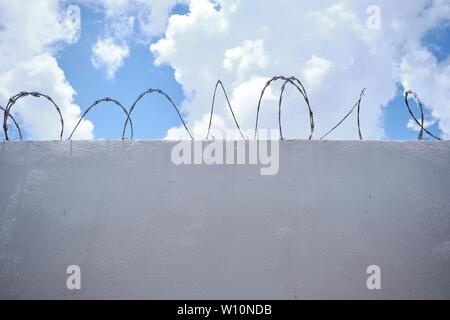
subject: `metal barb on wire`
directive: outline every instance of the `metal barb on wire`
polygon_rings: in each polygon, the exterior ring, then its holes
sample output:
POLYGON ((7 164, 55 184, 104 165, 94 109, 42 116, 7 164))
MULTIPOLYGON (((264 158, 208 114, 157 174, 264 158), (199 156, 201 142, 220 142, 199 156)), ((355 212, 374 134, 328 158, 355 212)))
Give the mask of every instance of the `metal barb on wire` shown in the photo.
POLYGON ((258 128, 259 114, 260 109, 262 100, 266 90, 272 83, 279 80, 283 80, 285 81, 282 87, 281 94, 280 92, 279 106, 278 119, 279 123, 280 139, 283 140, 282 132, 281 119, 281 107, 283 96, 284 91, 287 84, 291 84, 297 89, 304 99, 307 105, 309 113, 310 123, 310 135, 308 140, 312 140, 314 129, 314 121, 313 112, 305 89, 303 85, 300 80, 295 77, 275 76, 266 82, 266 83, 261 92, 257 108, 256 120, 254 138, 256 140, 258 128))
MULTIPOLYGON (((13 115, 9 113, 8 116, 10 117, 13 122, 15 126, 18 131, 20 139, 21 140, 23 139, 22 135, 21 130, 17 122, 13 116, 13 115)), ((0 111, 1 109, 4 113, 5 111, 5 107, 4 109, 1 105, 0 107, 0 111)))
MULTIPOLYGON (((79 120, 67 140, 71 140, 73 135, 82 121, 85 117, 91 110, 94 107, 98 105, 103 102, 111 102, 118 106, 125 114, 127 118, 127 121, 129 118, 130 123, 131 135, 133 135, 133 125, 129 116, 129 113, 123 105, 118 101, 112 98, 108 97, 105 98, 97 100, 85 110, 83 114, 79 120)), ((123 135, 121 139, 124 139, 123 135)))
POLYGON ((280 139, 283 140, 282 130, 281 113, 281 109, 283 97, 284 92, 287 84, 292 84, 299 90, 303 97, 308 107, 309 111, 310 121, 311 133, 309 139, 310 140, 312 139, 312 135, 314 130, 314 121, 313 114, 306 91, 303 85, 299 79, 295 77, 291 77, 285 81, 282 86, 280 94, 278 109, 278 119, 279 125, 280 139), (297 82, 297 86, 293 82, 293 81, 297 82))
POLYGON ((212 100, 210 117, 208 129, 207 133, 206 140, 209 138, 213 115, 215 102, 216 94, 218 86, 220 85, 225 96, 227 103, 232 115, 237 128, 243 140, 245 140, 245 138, 241 130, 234 113, 231 105, 226 91, 221 80, 220 79, 216 82, 212 100))
MULTIPOLYGON (((194 140, 194 139, 185 122, 179 110, 176 106, 172 99, 163 90, 156 88, 157 89, 149 88, 140 94, 134 102, 131 107, 128 113, 128 116, 123 129, 122 139, 124 139, 124 137, 128 123, 131 119, 130 118, 133 111, 136 106, 144 96, 148 94, 157 93, 165 97, 171 104, 177 113, 184 127, 192 140, 194 140)), ((131 135, 131 140, 133 137, 133 132, 131 135)))
MULTIPOLYGON (((282 121, 281 110, 285 89, 288 84, 293 85, 302 96, 308 108, 310 121, 310 135, 308 139, 312 140, 314 129, 314 120, 313 113, 306 90, 300 80, 295 77, 275 76, 268 80, 262 90, 259 99, 257 108, 254 139, 257 138, 259 114, 263 97, 267 88, 274 82, 280 80, 284 80, 281 90, 278 103, 278 120, 280 139, 283 140, 282 121)), ((129 111, 118 101, 109 97, 97 100, 90 106, 86 109, 67 140, 71 140, 75 132, 82 121, 91 110, 97 105, 103 102, 112 102, 121 108, 127 117, 123 128, 122 139, 125 139, 125 134, 129 122, 130 124, 130 139, 133 139, 134 133, 131 115, 133 111, 142 98, 148 94, 156 93, 166 98, 176 111, 184 127, 192 140, 195 140, 187 126, 179 110, 169 95, 160 89, 156 89, 150 88, 141 93, 133 103, 129 111)), ((6 140, 9 140, 8 131, 8 117, 12 120, 18 131, 21 140, 23 139, 21 130, 17 122, 11 113, 11 110, 18 100, 27 96, 38 98, 42 97, 48 100, 54 107, 59 115, 61 124, 60 139, 62 140, 64 129, 64 120, 60 109, 50 96, 34 91, 27 92, 25 91, 12 96, 5 107, 0 106, 0 110, 4 111, 3 120, 3 129, 6 140)), ((425 128, 423 104, 415 92, 409 90, 404 93, 404 100, 409 113, 413 120, 420 128, 418 140, 423 140, 424 133, 438 140, 442 140, 425 128), (421 117, 419 121, 412 111, 408 99, 411 94, 419 107, 421 117)), ((217 80, 214 90, 208 129, 206 138, 207 140, 210 136, 216 96, 218 87, 220 86, 225 96, 229 108, 237 128, 242 138, 245 139, 241 129, 233 111, 228 95, 221 80, 217 80)), ((341 120, 336 125, 320 138, 321 141, 344 122, 354 111, 357 107, 357 122, 359 139, 363 141, 360 119, 361 103, 366 89, 364 88, 361 92, 358 100, 341 120)))
POLYGON ((322 140, 332 132, 340 125, 343 123, 346 119, 354 110, 357 106, 357 122, 359 138, 361 140, 363 140, 360 125, 360 110, 362 98, 364 96, 366 88, 364 88, 361 92, 360 96, 358 100, 344 117, 341 121, 320 138, 320 140, 322 140))
POLYGON ((21 92, 15 95, 9 99, 8 103, 5 108, 4 115, 3 124, 3 128, 6 140, 9 140, 7 122, 8 118, 10 115, 11 109, 19 99, 23 98, 27 96, 31 96, 37 98, 43 97, 47 99, 54 106, 60 117, 61 127, 60 136, 60 140, 62 140, 64 129, 64 120, 60 109, 50 96, 34 91, 30 92, 21 92))
POLYGON ((428 134, 430 136, 438 140, 442 140, 442 139, 436 136, 429 131, 424 127, 424 118, 423 105, 417 94, 411 90, 409 90, 405 92, 404 96, 404 100, 407 107, 409 113, 415 122, 420 127, 420 131, 418 136, 418 140, 423 140, 423 134, 424 132, 428 134), (421 120, 420 123, 413 113, 410 107, 408 100, 409 95, 412 95, 416 101, 419 107, 421 115, 421 120))

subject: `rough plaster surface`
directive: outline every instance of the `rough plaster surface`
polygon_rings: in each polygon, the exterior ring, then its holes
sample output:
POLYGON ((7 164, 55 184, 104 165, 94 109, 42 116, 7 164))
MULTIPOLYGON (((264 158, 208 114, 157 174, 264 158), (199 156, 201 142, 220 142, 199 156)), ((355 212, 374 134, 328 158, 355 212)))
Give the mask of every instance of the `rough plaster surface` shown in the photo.
POLYGON ((0 142, 0 298, 48 298, 83 299, 87 298, 216 299, 384 298, 450 298, 450 142, 347 142, 283 141, 280 146, 280 169, 276 176, 261 176, 257 165, 173 165, 169 155, 175 142, 151 141, 97 141, 90 142, 0 142), (66 267, 74 264, 81 267, 81 290, 69 291, 66 287, 66 267), (366 268, 373 264, 381 266, 381 290, 368 290, 366 268))

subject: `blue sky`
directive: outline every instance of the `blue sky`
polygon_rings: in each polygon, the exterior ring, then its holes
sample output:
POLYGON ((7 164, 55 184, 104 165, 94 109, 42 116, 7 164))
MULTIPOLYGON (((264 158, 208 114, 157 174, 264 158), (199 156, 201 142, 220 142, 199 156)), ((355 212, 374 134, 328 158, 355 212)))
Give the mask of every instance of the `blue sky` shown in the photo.
MULTIPOLYGON (((223 80, 242 127, 252 128, 257 99, 263 83, 271 76, 283 74, 287 76, 294 75, 305 81, 319 127, 315 139, 337 123, 354 102, 363 86, 368 89, 362 103, 362 135, 370 139, 415 140, 419 132, 407 127, 410 116, 404 104, 402 80, 417 92, 426 106, 425 119, 431 119, 431 109, 446 121, 444 125, 437 120, 429 129, 438 136, 445 135, 439 128, 449 128, 449 90, 444 81, 449 81, 450 27, 448 12, 450 5, 447 1, 430 4, 425 0, 420 0, 411 10, 401 10, 404 0, 397 2, 379 1, 383 22, 379 38, 366 29, 365 37, 374 42, 362 42, 356 30, 365 24, 367 4, 330 4, 326 1, 316 3, 281 4, 274 9, 270 1, 259 1, 257 13, 249 2, 230 1, 215 5, 209 0, 192 0, 190 5, 180 3, 188 0, 140 1, 133 0, 93 2, 89 0, 74 1, 81 11, 81 27, 62 30, 68 23, 44 24, 58 14, 59 0, 39 1, 33 3, 46 3, 26 12, 44 10, 40 15, 24 17, 20 2, 5 6, 4 27, 0 33, 0 41, 11 41, 7 31, 11 31, 11 37, 19 39, 22 46, 14 52, 26 52, 15 57, 8 47, 0 47, 0 90, 0 98, 5 99, 20 90, 39 90, 79 106, 82 112, 98 99, 108 97, 116 98, 128 109, 139 93, 149 88, 160 88, 170 95, 180 109, 194 134, 204 129, 215 81, 219 78, 223 80), (129 54, 111 78, 104 69, 92 63, 94 47, 105 39, 112 39, 115 44, 125 46, 129 54), (157 4, 171 8, 167 15, 176 14, 185 18, 164 23, 157 33, 144 33, 137 18, 142 8, 144 2, 150 11, 160 9, 157 4), (136 19, 130 35, 117 35, 112 23, 128 17, 136 19), (334 92, 331 83, 338 83, 343 96, 334 96, 331 104, 329 97, 334 92), (284 16, 286 24, 293 27, 280 29, 273 17, 284 16), (77 92, 75 96, 59 91, 60 86, 68 86, 77 92), (327 29, 327 24, 317 22, 332 20, 335 29, 327 29), (55 43, 63 43, 59 50, 47 50, 55 43), (110 4, 118 2, 127 4, 119 10, 110 4), (44 71, 55 58, 58 66, 51 66, 49 73, 44 71), (55 76, 55 71, 63 71, 63 80, 55 76), (302 28, 303 21, 309 25, 317 23, 313 28, 302 28), (37 44, 27 39, 44 39, 37 44), (307 22, 312 13, 319 17, 307 22), (396 70, 401 60, 404 70, 396 70), (345 20, 349 16, 355 15, 355 20, 345 20), (424 51, 434 56, 430 61, 424 51), (72 35, 76 28, 80 36, 72 35), (19 19, 21 24, 13 25, 19 19)), ((132 115, 135 139, 158 139, 177 136, 180 122, 171 105, 159 94, 144 97, 132 115)), ((91 111, 86 118, 93 123, 93 133, 85 123, 83 136, 98 139, 121 139, 124 114, 113 104, 103 103, 91 111)), ((298 98, 287 96, 285 116, 288 137, 302 138, 306 135, 306 111, 298 111, 298 98)), ((37 128, 34 113, 18 106, 18 118, 25 128, 25 138, 54 138, 56 128, 37 128)), ((234 126, 219 92, 216 123, 222 130, 234 126)), ((350 139, 357 138, 355 114, 347 120, 346 127, 337 129, 334 138, 350 139)), ((275 110, 266 107, 262 119, 276 119, 275 110)), ((72 114, 65 130, 71 131, 78 118, 72 114)), ((41 113, 48 126, 55 121, 41 113)), ((414 112, 419 115, 419 108, 412 102, 414 112)), ((40 103, 27 100, 31 107, 40 103)), ((273 124, 261 121, 268 129, 273 124)))
MULTIPOLYGON (((405 121, 410 118, 410 116, 405 106, 403 95, 403 91, 401 87, 399 87, 397 96, 387 107, 385 111, 384 118, 385 130, 387 139, 396 140, 412 140, 416 139, 418 134, 414 130, 406 128, 405 121)), ((432 52, 439 62, 442 62, 448 58, 450 53, 450 24, 444 23, 426 33, 422 39, 422 44, 428 48, 432 52)), ((437 122, 430 127, 426 128, 440 137, 442 133, 437 122)), ((414 108, 413 111, 418 119, 420 114, 417 105, 413 103, 414 108)), ((430 118, 430 111, 425 108, 425 119, 430 118)), ((425 135, 424 139, 430 138, 425 135)))
MULTIPOLYGON (((130 106, 138 94, 148 88, 161 88, 171 96, 176 104, 180 105, 184 97, 181 85, 174 80, 174 70, 168 65, 154 66, 154 58, 149 49, 149 43, 143 43, 139 41, 132 41, 130 45, 130 55, 112 80, 107 79, 102 71, 94 68, 90 61, 92 53, 92 47, 98 38, 104 31, 104 13, 85 6, 81 6, 82 27, 80 39, 74 44, 65 48, 57 57, 61 67, 64 71, 67 79, 77 92, 75 101, 83 110, 97 99, 108 96, 114 97, 123 103, 126 107, 130 106)), ((179 119, 171 107, 162 97, 156 95, 144 98, 143 103, 137 107, 133 115, 133 121, 136 139, 159 139, 164 138, 168 129, 179 125, 179 119)), ((384 115, 385 134, 387 139, 398 140, 408 140, 417 138, 417 132, 406 127, 409 115, 403 101, 402 88, 398 87, 398 96, 385 108, 384 115)), ((95 124, 94 134, 97 139, 103 138, 116 139, 121 137, 123 121, 123 112, 114 106, 105 104, 92 111, 87 117, 95 124)), ((450 52, 450 26, 437 28, 427 34, 423 41, 436 55, 441 60, 445 60, 450 52)), ((177 6, 173 13, 183 14, 187 12, 186 6, 177 6)), ((430 129, 440 136, 440 131, 436 122, 430 129)), ((429 111, 425 114, 429 116, 429 111)))
MULTIPOLYGON (((397 96, 387 107, 385 111, 384 118, 385 130, 387 139, 396 140, 412 140, 416 139, 418 134, 414 130, 406 128, 405 121, 410 118, 410 116, 405 105, 403 95, 403 91, 401 87, 399 87, 397 96)), ((428 48, 435 56, 440 63, 449 57, 450 51, 450 25, 445 23, 427 32, 422 39, 422 44, 428 48)), ((438 126, 438 121, 427 129, 439 136, 442 134, 438 126)), ((414 108, 413 111, 418 119, 420 114, 417 105, 413 103, 414 108)), ((425 118, 430 118, 430 111, 425 108, 425 118)), ((429 138, 425 136, 424 139, 429 138)))
MULTIPOLYGON (((95 69, 91 62, 92 46, 96 43, 97 39, 104 31, 104 13, 85 6, 80 6, 82 21, 81 35, 78 41, 74 44, 65 48, 57 57, 61 67, 64 71, 67 79, 77 93, 74 101, 82 107, 82 112, 96 100, 105 97, 111 97, 117 99, 128 109, 139 94, 148 88, 159 88, 167 92, 178 106, 184 98, 181 86, 174 80, 174 70, 168 66, 153 66, 154 59, 149 49, 149 44, 136 41, 130 42, 130 55, 125 61, 123 67, 118 70, 114 79, 108 80, 102 70, 95 69)), ((165 137, 168 128, 179 125, 178 117, 168 102, 158 95, 146 96, 133 112, 134 139, 160 139, 165 137)), ((124 117, 123 112, 114 105, 105 103, 96 107, 86 117, 95 124, 94 131, 95 139, 121 139, 124 117)), ((185 8, 177 7, 174 12, 184 12, 185 8)))

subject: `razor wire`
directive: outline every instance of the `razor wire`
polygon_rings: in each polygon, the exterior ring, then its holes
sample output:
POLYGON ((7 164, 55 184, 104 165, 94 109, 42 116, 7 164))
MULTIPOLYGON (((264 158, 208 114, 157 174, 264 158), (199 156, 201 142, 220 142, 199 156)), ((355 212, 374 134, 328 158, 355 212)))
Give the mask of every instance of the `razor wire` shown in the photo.
MULTIPOLYGON (((134 102, 131 107, 129 111, 129 116, 128 116, 124 126, 122 135, 122 139, 124 139, 125 132, 132 113, 136 106, 140 101, 142 98, 148 94, 156 93, 163 96, 164 97, 169 101, 177 113, 184 127, 191 138, 193 141, 194 139, 185 122, 179 110, 176 106, 171 97, 162 90, 158 88, 154 89, 155 88, 149 88, 140 94, 134 102)), ((131 134, 131 139, 133 139, 133 134, 131 134)))
POLYGON ((312 140, 314 129, 314 118, 312 109, 305 89, 303 85, 300 80, 295 77, 290 77, 288 78, 284 76, 275 76, 266 82, 266 83, 261 92, 259 99, 257 108, 255 128, 254 139, 256 140, 258 128, 259 114, 262 100, 266 90, 272 83, 281 80, 285 81, 282 87, 280 95, 279 104, 279 115, 278 119, 279 123, 280 139, 283 140, 281 122, 281 107, 283 95, 285 88, 286 84, 290 84, 294 86, 299 92, 303 97, 307 105, 309 113, 310 125, 310 135, 308 140, 312 140))
MULTIPOLYGON (((282 119, 282 106, 284 93, 288 84, 293 85, 302 96, 308 108, 310 123, 310 135, 308 140, 312 140, 314 131, 314 114, 305 88, 299 79, 295 77, 276 76, 269 79, 265 84, 260 94, 257 107, 254 137, 255 140, 257 136, 260 110, 263 98, 266 91, 273 83, 280 80, 284 81, 281 90, 278 102, 278 123, 280 135, 280 139, 283 140, 282 119)), ((133 103, 128 111, 119 101, 109 97, 97 100, 86 109, 72 131, 68 139, 70 141, 82 121, 93 108, 103 102, 111 102, 118 106, 125 113, 126 118, 122 133, 122 138, 124 141, 126 130, 130 122, 130 139, 133 139, 134 134, 133 123, 130 116, 140 101, 148 94, 156 93, 166 98, 175 110, 185 129, 192 140, 195 140, 180 112, 170 96, 160 89, 156 89, 150 88, 141 93, 133 103)), ((18 123, 12 114, 11 110, 18 100, 25 97, 30 96, 37 98, 43 97, 51 103, 59 115, 61 124, 60 139, 62 140, 64 129, 64 121, 61 110, 50 96, 34 91, 23 91, 11 97, 5 107, 0 107, 3 112, 3 128, 5 140, 9 141, 8 128, 8 119, 12 120, 19 134, 20 140, 23 139, 22 132, 18 123)), ((437 140, 443 140, 425 128, 424 106, 417 94, 411 90, 404 92, 404 100, 408 111, 413 120, 420 128, 418 140, 423 140, 424 133, 437 140), (420 109, 420 121, 413 113, 408 99, 411 95, 420 109)), ((234 121, 239 132, 242 138, 245 139, 232 107, 227 93, 221 80, 217 80, 214 90, 211 108, 208 130, 206 140, 210 136, 216 96, 219 85, 223 92, 234 121)), ((357 109, 357 122, 359 139, 363 141, 360 118, 362 97, 365 95, 365 87, 361 92, 358 100, 341 120, 331 129, 320 138, 321 141, 337 128, 357 109)))
MULTIPOLYGON (((71 133, 68 139, 69 140, 71 140, 73 135, 82 121, 89 112, 96 106, 103 102, 111 102, 118 106, 125 114, 127 118, 127 122, 129 118, 130 123, 131 137, 133 134, 133 125, 131 120, 129 116, 129 113, 123 105, 118 101, 112 98, 108 97, 105 98, 97 100, 88 108, 85 111, 77 123, 75 127, 71 133)), ((123 135, 121 139, 124 139, 123 135)))
MULTIPOLYGON (((22 135, 21 130, 17 122, 13 116, 12 114, 8 113, 8 117, 12 120, 15 126, 18 131, 19 137, 21 141, 23 139, 22 135)), ((6 109, 1 106, 0 105, 0 110, 1 110, 5 113, 6 109)))
POLYGON ((322 140, 332 132, 343 123, 350 114, 353 113, 354 110, 357 106, 357 123, 359 138, 361 140, 363 140, 360 125, 360 110, 362 98, 364 96, 366 88, 364 88, 361 92, 360 96, 358 100, 344 117, 343 119, 319 139, 322 140))
POLYGON ((218 86, 220 85, 225 96, 229 109, 230 110, 237 128, 243 140, 245 140, 245 138, 238 123, 234 113, 231 105, 226 91, 221 80, 217 80, 214 91, 213 96, 211 107, 211 110, 209 124, 206 138, 204 139, 206 140, 209 138, 213 115, 215 102, 216 94, 218 86))
POLYGON ((443 140, 433 134, 428 130, 425 127, 424 114, 423 109, 423 105, 417 94, 411 90, 409 90, 404 93, 404 100, 407 107, 409 113, 417 125, 419 125, 420 129, 418 137, 418 140, 423 140, 423 135, 424 131, 426 133, 437 140, 443 140), (408 100, 408 98, 411 94, 414 98, 416 102, 419 107, 421 116, 421 120, 420 123, 413 113, 410 107, 408 100))
POLYGON ((62 140, 64 129, 64 120, 60 109, 50 96, 35 91, 27 92, 23 91, 11 97, 8 102, 5 108, 4 114, 3 127, 5 138, 7 141, 9 140, 7 122, 10 112, 12 108, 18 100, 25 97, 30 96, 37 98, 43 97, 50 101, 55 108, 59 115, 61 123, 60 140, 62 140))

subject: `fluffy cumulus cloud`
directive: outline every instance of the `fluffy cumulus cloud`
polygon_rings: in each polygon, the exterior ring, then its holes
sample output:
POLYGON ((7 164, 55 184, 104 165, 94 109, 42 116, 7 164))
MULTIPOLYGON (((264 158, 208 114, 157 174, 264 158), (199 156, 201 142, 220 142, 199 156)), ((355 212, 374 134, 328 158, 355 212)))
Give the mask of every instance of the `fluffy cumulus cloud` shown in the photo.
POLYGON ((92 63, 96 69, 104 69, 108 78, 113 79, 115 74, 124 63, 129 54, 129 45, 131 41, 135 41, 147 43, 151 41, 153 37, 160 36, 165 30, 169 16, 173 8, 178 4, 186 4, 188 0, 78 0, 79 3, 95 8, 99 9, 104 13, 105 19, 105 28, 104 35, 99 38, 92 48, 92 63))
MULTIPOLYGON (((80 30, 79 8, 75 6, 63 5, 55 0, 40 0, 14 1, 0 0, 0 105, 5 106, 11 96, 21 91, 38 91, 50 95, 61 109, 65 121, 66 133, 67 138, 68 129, 72 129, 79 119, 80 109, 74 102, 75 91, 66 80, 63 72, 54 56, 58 49, 63 46, 77 41, 80 30)), ((55 139, 59 137, 59 116, 47 100, 28 97, 20 100, 11 111, 15 114, 29 138, 34 139, 55 139)), ((83 121, 75 138, 92 139, 93 124, 88 121, 83 121)))
MULTIPOLYGON (((227 89, 238 120, 242 128, 251 129, 255 126, 256 108, 260 92, 266 81, 273 75, 297 76, 305 85, 314 113, 316 125, 315 139, 337 123, 357 100, 362 89, 366 87, 361 118, 364 139, 379 139, 385 137, 383 125, 384 108, 397 95, 399 85, 406 89, 414 89, 420 96, 446 136, 450 136, 450 74, 449 59, 439 62, 422 44, 422 39, 428 31, 446 22, 450 16, 450 0, 387 1, 369 1, 333 1, 329 0, 307 1, 282 0, 278 1, 191 0, 188 14, 170 16, 164 36, 150 46, 156 65, 166 64, 174 67, 176 80, 181 84, 186 96, 183 106, 189 124, 197 138, 204 138, 208 125, 208 115, 215 82, 220 77, 227 89)), ((284 136, 288 138, 308 137, 309 133, 307 108, 295 88, 287 87, 282 116, 284 136)), ((278 83, 268 91, 261 108, 260 128, 277 128, 278 95, 281 87, 278 83)), ((213 127, 216 131, 234 127, 234 122, 223 97, 219 93, 213 127)), ((356 121, 349 119, 333 134, 332 138, 348 139, 357 138, 356 121)), ((167 138, 185 138, 184 128, 178 127, 169 129, 167 138)))
POLYGON ((416 48, 405 54, 401 61, 400 68, 402 83, 405 88, 410 88, 416 91, 420 96, 421 101, 427 106, 431 108, 433 119, 426 122, 425 124, 431 125, 437 120, 439 120, 439 125, 443 132, 446 138, 450 138, 450 60, 445 61, 438 63, 436 59, 430 52, 423 48, 416 48))
POLYGON ((106 39, 98 40, 93 49, 92 63, 95 68, 100 69, 105 69, 108 79, 113 79, 117 71, 123 64, 125 59, 129 54, 129 49, 127 45, 116 44, 112 38, 108 38, 106 39))
POLYGON ((237 69, 237 72, 243 73, 249 68, 253 66, 260 69, 264 69, 267 64, 268 58, 264 50, 264 44, 263 40, 260 39, 253 41, 246 40, 240 46, 230 49, 225 52, 225 57, 223 62, 223 66, 226 71, 232 72, 237 69))
POLYGON ((166 27, 168 19, 173 8, 179 4, 188 4, 190 0, 78 0, 79 3, 93 7, 102 9, 105 13, 107 21, 107 28, 111 31, 126 30, 130 18, 138 21, 138 28, 143 35, 148 36, 158 36, 162 34, 166 27))

